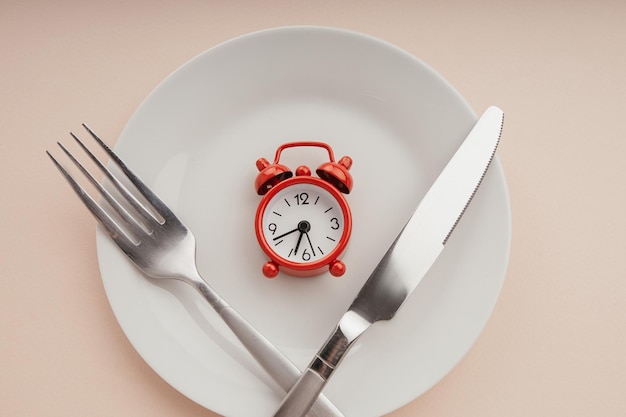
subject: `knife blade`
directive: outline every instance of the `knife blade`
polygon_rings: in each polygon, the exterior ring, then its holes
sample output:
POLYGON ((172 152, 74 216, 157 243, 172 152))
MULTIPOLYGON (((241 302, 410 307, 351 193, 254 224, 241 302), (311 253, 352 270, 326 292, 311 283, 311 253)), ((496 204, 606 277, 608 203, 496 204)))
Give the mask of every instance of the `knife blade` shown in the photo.
POLYGON ((413 214, 364 285, 325 343, 284 399, 274 417, 301 417, 305 415, 353 343, 375 322, 392 319, 403 303, 415 289, 439 256, 475 194, 494 156, 499 143, 503 124, 503 111, 493 105, 485 111, 424 197, 413 214))

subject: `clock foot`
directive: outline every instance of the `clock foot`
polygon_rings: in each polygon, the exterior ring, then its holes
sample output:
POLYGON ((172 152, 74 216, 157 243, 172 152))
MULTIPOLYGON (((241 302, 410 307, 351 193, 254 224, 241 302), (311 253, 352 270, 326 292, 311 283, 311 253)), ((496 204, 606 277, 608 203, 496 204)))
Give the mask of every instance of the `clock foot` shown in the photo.
POLYGON ((262 270, 264 275, 268 278, 274 278, 278 275, 279 269, 278 265, 271 261, 264 264, 262 270))
POLYGON ((345 273, 346 269, 345 265, 342 261, 336 260, 332 262, 331 262, 329 266, 329 270, 332 276, 339 277, 341 276, 345 273))

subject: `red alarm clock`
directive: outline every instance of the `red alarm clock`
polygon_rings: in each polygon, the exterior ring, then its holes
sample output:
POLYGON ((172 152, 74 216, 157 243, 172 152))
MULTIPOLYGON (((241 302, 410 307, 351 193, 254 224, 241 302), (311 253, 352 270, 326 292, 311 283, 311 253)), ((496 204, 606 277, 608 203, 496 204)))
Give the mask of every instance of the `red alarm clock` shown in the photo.
POLYGON ((283 144, 277 149, 274 160, 271 164, 264 158, 257 159, 256 166, 260 172, 255 180, 255 187, 258 194, 262 196, 255 218, 255 231, 260 246, 270 260, 263 265, 262 270, 265 277, 274 278, 280 270, 291 275, 303 277, 317 275, 327 271, 336 276, 344 275, 346 265, 338 259, 347 246, 351 234, 352 222, 350 207, 342 194, 348 194, 352 188, 353 181, 349 171, 352 164, 352 158, 345 156, 335 163, 332 148, 327 144, 322 142, 300 141, 283 144), (284 165, 279 164, 281 152, 286 149, 295 147, 322 147, 328 152, 329 160, 316 169, 317 177, 313 176, 310 169, 305 166, 299 166, 294 173, 284 165))

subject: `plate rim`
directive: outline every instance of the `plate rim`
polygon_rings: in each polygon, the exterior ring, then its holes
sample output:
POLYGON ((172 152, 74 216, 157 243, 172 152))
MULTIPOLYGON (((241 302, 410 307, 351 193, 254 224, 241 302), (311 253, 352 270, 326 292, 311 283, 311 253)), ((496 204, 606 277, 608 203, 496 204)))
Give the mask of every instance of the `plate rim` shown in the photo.
MULTIPOLYGON (((343 36, 353 36, 376 43, 386 48, 390 48, 409 58, 427 71, 451 92, 459 102, 476 120, 476 115, 463 96, 440 74, 422 60, 408 52, 386 41, 370 35, 350 30, 323 26, 307 25, 300 26, 287 26, 265 29, 240 35, 211 47, 187 61, 171 73, 154 88, 140 104, 130 118, 128 123, 121 132, 118 142, 122 144, 128 127, 142 108, 146 102, 153 99, 163 84, 169 82, 174 76, 178 76, 182 70, 204 56, 222 48, 227 48, 235 43, 268 33, 299 31, 305 30, 315 32, 321 31, 343 36)), ((503 270, 496 296, 489 308, 490 312, 477 335, 471 342, 465 352, 427 389, 413 398, 409 402, 421 395, 446 376, 466 355, 483 331, 496 304, 505 279, 510 255, 512 225, 510 199, 503 168, 497 154, 492 163, 490 170, 496 172, 506 205, 507 240, 506 257, 503 263, 503 270)), ((113 311, 125 335, 140 355, 157 374, 176 389, 194 401, 206 407, 206 405, 189 396, 178 387, 174 385, 156 369, 142 354, 124 328, 113 305, 112 306, 113 311)), ((109 238, 99 231, 97 238, 97 249, 99 262, 105 262, 101 257, 101 245, 109 238)), ((104 283, 106 281, 101 264, 100 269, 104 283)), ((397 404, 391 411, 405 404, 397 404)), ((107 297, 111 303, 110 295, 107 290, 107 297)), ((218 412, 221 410, 210 408, 218 412)), ((115 148, 119 147, 116 143, 115 148)))

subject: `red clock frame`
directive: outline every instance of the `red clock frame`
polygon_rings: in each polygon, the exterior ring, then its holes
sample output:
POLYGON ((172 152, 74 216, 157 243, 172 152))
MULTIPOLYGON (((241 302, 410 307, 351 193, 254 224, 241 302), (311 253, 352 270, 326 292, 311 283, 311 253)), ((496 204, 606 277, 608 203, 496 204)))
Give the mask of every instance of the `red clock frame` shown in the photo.
POLYGON ((277 149, 274 161, 271 165, 264 157, 257 160, 256 165, 260 172, 255 181, 255 187, 258 194, 263 196, 256 213, 255 220, 255 230, 257 239, 263 251, 271 260, 263 265, 263 274, 270 279, 278 275, 279 270, 291 275, 301 277, 306 277, 322 274, 327 268, 333 276, 342 276, 346 270, 345 264, 338 259, 346 249, 351 235, 352 227, 352 217, 350 208, 343 194, 347 194, 351 191, 353 182, 352 177, 348 171, 352 164, 352 158, 345 156, 335 163, 332 149, 328 144, 321 142, 301 141, 283 144, 277 149), (332 251, 322 258, 309 263, 300 263, 291 261, 277 254, 265 238, 263 231, 263 220, 265 212, 269 203, 276 194, 287 188, 296 186, 299 184, 309 184, 320 187, 329 193, 338 203, 344 218, 344 229, 338 243, 332 251), (328 152, 329 160, 317 168, 316 172, 320 178, 311 176, 311 170, 305 166, 299 166, 295 171, 295 176, 286 166, 279 164, 280 155, 284 149, 303 146, 324 148, 328 152))

